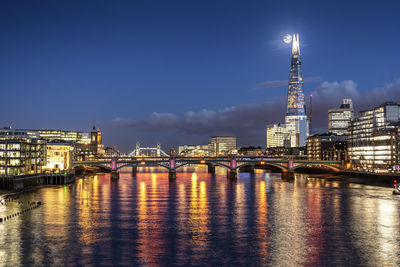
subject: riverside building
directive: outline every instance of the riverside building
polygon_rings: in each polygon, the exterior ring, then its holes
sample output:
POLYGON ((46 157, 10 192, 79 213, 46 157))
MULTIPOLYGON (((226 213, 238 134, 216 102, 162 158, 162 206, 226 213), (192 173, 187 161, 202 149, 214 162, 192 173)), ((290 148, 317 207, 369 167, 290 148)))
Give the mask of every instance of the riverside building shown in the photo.
POLYGON ((48 143, 45 145, 46 149, 46 157, 44 169, 46 171, 56 171, 56 172, 69 170, 72 165, 72 159, 74 148, 72 143, 48 143))
POLYGON ((100 130, 93 126, 92 132, 88 133, 77 131, 69 131, 54 129, 13 129, 10 127, 0 129, 0 140, 13 140, 17 139, 26 141, 33 140, 42 140, 48 143, 53 143, 55 142, 60 143, 64 142, 73 144, 74 150, 73 155, 75 159, 80 160, 90 157, 94 157, 105 153, 100 130))
POLYGON ((360 112, 359 116, 354 117, 349 124, 349 145, 348 152, 352 168, 358 170, 378 172, 388 172, 399 168, 399 133, 400 111, 400 105, 393 102, 387 102, 373 109, 360 112))
POLYGON ((44 163, 44 153, 45 147, 43 141, 37 140, 32 140, 14 139, 6 140, 2 139, 4 140, 0 140, 0 176, 14 176, 30 174, 34 174, 41 173, 44 163))
POLYGON ((352 101, 351 99, 343 99, 341 106, 337 109, 329 109, 328 112, 328 129, 330 133, 338 135, 349 135, 348 127, 350 122, 353 117, 354 113, 352 101))
POLYGON ((307 159, 312 160, 336 160, 343 161, 347 159, 347 136, 342 135, 340 136, 328 133, 322 134, 317 134, 310 136, 307 140, 307 159))

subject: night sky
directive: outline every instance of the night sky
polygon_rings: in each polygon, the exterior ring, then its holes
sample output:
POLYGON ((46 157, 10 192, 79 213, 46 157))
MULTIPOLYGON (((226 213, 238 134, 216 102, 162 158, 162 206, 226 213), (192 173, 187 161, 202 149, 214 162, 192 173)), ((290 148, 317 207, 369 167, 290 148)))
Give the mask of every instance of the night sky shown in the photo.
POLYGON ((400 22, 398 1, 278 1, 144 1, 0 1, 0 88, 1 92, 0 125, 16 128, 49 128, 90 131, 93 119, 103 132, 106 146, 116 145, 124 153, 133 150, 137 140, 144 146, 153 146, 160 141, 164 149, 181 144, 206 144, 211 136, 221 134, 236 134, 240 145, 265 145, 265 125, 284 121, 291 48, 281 41, 286 33, 299 33, 306 95, 314 92, 313 113, 313 132, 327 131, 327 108, 339 106, 342 98, 349 97, 353 99, 356 110, 371 108, 389 100, 400 101, 400 70, 399 66, 400 22))

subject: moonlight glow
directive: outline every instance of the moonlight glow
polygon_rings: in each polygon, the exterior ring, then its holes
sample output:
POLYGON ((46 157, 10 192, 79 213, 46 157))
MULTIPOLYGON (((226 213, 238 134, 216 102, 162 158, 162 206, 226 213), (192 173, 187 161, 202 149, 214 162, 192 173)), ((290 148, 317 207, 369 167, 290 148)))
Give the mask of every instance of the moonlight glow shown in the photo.
POLYGON ((286 34, 283 38, 283 42, 287 44, 291 43, 292 39, 292 36, 290 34, 286 34))

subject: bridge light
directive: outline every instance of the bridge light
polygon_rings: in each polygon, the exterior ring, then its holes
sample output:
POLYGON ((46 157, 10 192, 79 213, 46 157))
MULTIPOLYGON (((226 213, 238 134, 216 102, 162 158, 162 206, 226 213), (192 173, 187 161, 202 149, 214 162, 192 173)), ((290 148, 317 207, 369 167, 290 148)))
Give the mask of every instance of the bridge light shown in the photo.
POLYGON ((206 162, 203 160, 201 160, 200 163, 203 164, 206 162))
POLYGON ((145 165, 146 163, 147 162, 143 161, 142 160, 141 165, 145 165))
POLYGON ((263 161, 261 161, 260 164, 263 165, 266 163, 263 161))

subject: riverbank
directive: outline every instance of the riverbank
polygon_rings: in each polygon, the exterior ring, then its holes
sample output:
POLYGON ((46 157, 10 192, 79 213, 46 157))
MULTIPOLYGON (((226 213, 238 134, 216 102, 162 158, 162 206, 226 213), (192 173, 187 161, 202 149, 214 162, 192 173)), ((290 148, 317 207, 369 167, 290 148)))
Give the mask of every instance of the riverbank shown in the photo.
POLYGON ((324 176, 316 175, 315 178, 323 178, 328 180, 341 181, 345 182, 369 185, 385 187, 393 187, 393 180, 400 181, 400 176, 397 174, 369 173, 365 172, 347 171, 342 171, 342 172, 331 174, 328 176, 324 176))
POLYGON ((0 190, 4 190, 6 194, 8 192, 20 191, 26 188, 34 187, 42 185, 55 185, 68 184, 74 182, 76 177, 74 173, 56 173, 46 174, 42 174, 26 175, 22 176, 6 177, 0 178, 0 190))

